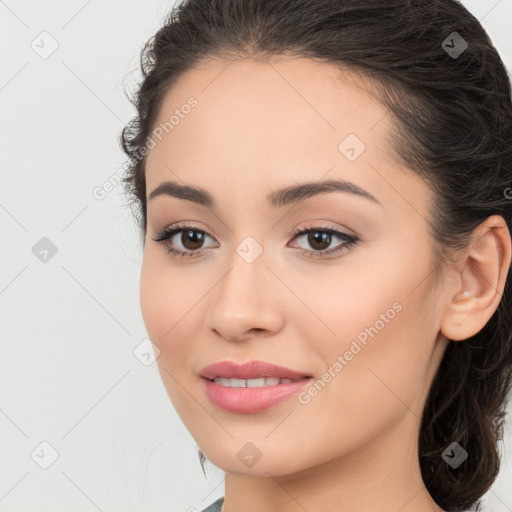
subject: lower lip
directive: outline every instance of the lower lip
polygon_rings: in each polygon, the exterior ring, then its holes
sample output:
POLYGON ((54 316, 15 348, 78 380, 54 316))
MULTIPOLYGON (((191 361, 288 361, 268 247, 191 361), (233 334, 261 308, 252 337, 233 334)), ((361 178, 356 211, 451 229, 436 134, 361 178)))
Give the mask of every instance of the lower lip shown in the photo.
POLYGON ((240 388, 223 386, 207 379, 202 378, 207 396, 217 406, 227 411, 237 413, 256 413, 265 410, 278 404, 286 400, 295 395, 310 384, 313 378, 305 378, 285 384, 281 384, 256 388, 240 388))

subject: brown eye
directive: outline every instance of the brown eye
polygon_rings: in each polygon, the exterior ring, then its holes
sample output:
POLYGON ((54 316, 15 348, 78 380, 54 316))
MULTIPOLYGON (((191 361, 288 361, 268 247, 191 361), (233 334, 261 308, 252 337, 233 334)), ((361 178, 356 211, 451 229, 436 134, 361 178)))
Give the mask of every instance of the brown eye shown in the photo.
POLYGON ((207 233, 192 226, 180 225, 166 229, 153 237, 153 240, 163 245, 171 255, 193 257, 200 255, 204 252, 204 243, 206 239, 211 238, 207 233))
POLYGON ((322 231, 315 231, 313 230, 308 232, 308 242, 313 249, 318 250, 323 250, 329 247, 332 238, 332 234, 322 231))
POLYGON ((200 231, 194 230, 183 230, 181 236, 181 242, 184 248, 188 250, 195 250, 200 249, 204 241, 204 233, 200 231))
POLYGON ((294 239, 299 239, 303 238, 311 249, 301 248, 302 253, 308 256, 319 257, 327 257, 331 255, 340 254, 348 251, 357 245, 360 240, 358 237, 344 233, 329 227, 319 226, 305 229, 300 229, 294 232, 294 239), (333 243, 333 239, 337 239, 342 242, 331 248, 328 247, 333 243))

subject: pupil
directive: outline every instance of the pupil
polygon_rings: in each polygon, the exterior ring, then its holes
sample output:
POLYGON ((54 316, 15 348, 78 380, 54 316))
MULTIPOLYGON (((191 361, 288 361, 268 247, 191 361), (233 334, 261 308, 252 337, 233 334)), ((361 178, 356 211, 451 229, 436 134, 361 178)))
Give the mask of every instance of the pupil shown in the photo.
POLYGON ((186 248, 191 250, 195 249, 200 248, 203 240, 203 234, 197 231, 190 230, 186 232, 183 232, 182 237, 182 243, 186 248))
POLYGON ((324 249, 329 246, 331 237, 331 233, 321 232, 310 232, 308 237, 308 241, 313 248, 324 249), (320 248, 314 245, 320 242, 320 248))

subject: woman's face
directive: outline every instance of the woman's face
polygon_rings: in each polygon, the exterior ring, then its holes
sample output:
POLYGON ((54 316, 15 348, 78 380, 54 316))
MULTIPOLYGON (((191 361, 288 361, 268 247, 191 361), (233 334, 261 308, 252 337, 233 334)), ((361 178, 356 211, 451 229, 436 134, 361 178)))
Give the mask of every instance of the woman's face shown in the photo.
POLYGON ((413 462, 424 401, 448 340, 439 331, 448 295, 436 286, 427 220, 431 193, 421 178, 394 161, 387 140, 392 120, 385 107, 358 87, 355 75, 341 73, 329 65, 303 59, 280 59, 269 62, 211 62, 185 73, 165 98, 158 115, 146 169, 148 227, 142 266, 140 296, 143 318, 150 338, 160 350, 157 364, 167 392, 182 420, 208 459, 223 470, 256 475, 286 475, 335 460, 366 464, 369 458, 413 462), (228 410, 209 399, 201 372, 206 365, 225 360, 240 364, 253 360, 270 362, 313 377, 287 400, 259 409, 250 401, 245 412, 228 410), (192 194, 151 194, 164 182, 200 189, 211 196, 211 203, 197 202, 192 194), (350 182, 350 186, 321 193, 303 193, 328 180, 350 182), (178 225, 187 227, 162 243, 153 240, 162 230, 178 225), (298 194, 277 192, 307 183, 314 184, 298 194), (184 256, 167 252, 170 248, 188 253, 184 256), (295 230, 312 230, 297 236, 295 230))

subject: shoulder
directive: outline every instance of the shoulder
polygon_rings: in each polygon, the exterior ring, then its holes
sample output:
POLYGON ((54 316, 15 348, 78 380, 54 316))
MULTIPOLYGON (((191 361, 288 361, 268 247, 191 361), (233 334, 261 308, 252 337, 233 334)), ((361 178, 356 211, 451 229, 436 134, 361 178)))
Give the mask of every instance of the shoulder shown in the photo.
POLYGON ((224 499, 224 497, 221 497, 202 511, 200 512, 220 512, 224 499))

